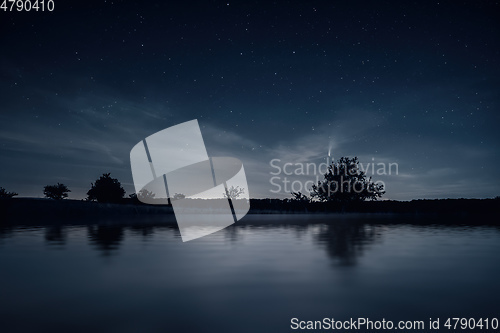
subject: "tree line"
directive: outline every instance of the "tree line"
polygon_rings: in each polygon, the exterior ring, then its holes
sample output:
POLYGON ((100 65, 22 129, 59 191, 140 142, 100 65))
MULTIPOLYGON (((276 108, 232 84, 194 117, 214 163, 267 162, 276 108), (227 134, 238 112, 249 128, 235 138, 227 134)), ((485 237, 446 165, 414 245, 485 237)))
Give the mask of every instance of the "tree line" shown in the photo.
MULTIPOLYGON (((95 201, 105 203, 119 203, 123 201, 126 193, 118 179, 111 177, 110 173, 105 173, 93 183, 91 183, 91 187, 87 192, 86 201, 95 201)), ((44 186, 43 193, 46 198, 57 200, 62 200, 68 197, 68 195, 71 191, 66 185, 58 182, 57 184, 44 186)), ((8 199, 18 195, 16 192, 10 192, 0 186, 0 199, 8 199)), ((133 200, 135 194, 130 196, 133 200)))
MULTIPOLYGON (((110 173, 105 173, 93 183, 91 183, 91 187, 87 192, 86 201, 94 201, 102 203, 140 203, 140 199, 154 199, 155 194, 145 189, 143 189, 137 193, 130 194, 129 198, 125 198, 126 191, 124 189, 118 179, 111 177, 110 173)), ((46 198, 57 200, 62 200, 68 197, 68 195, 71 191, 66 185, 58 182, 57 184, 44 186, 43 193, 46 198)), ((232 186, 224 191, 223 196, 234 200, 244 193, 244 189, 232 186)), ((0 186, 0 199, 8 199, 18 195, 16 192, 10 192, 0 186)), ((174 200, 184 199, 185 195, 181 193, 175 193, 171 199, 174 200)))
MULTIPOLYGON (((332 161, 324 175, 322 180, 313 185, 309 192, 309 196, 299 192, 291 192, 292 199, 251 199, 252 208, 268 209, 272 207, 286 209, 315 209, 327 207, 344 211, 350 207, 357 207, 365 201, 376 201, 386 192, 383 185, 373 181, 359 166, 358 158, 341 157, 338 161, 332 161)), ((110 173, 105 173, 92 184, 87 193, 86 201, 95 201, 103 203, 138 203, 144 199, 150 199, 154 200, 155 194, 145 189, 132 194, 128 198, 124 198, 126 193, 118 179, 111 177, 110 173)), ((43 192, 45 197, 56 200, 66 199, 71 191, 65 184, 57 183, 58 184, 45 186, 43 192)), ((244 189, 237 187, 232 187, 225 190, 224 197, 234 199, 244 194, 244 189)), ((0 187, 0 199, 12 198, 18 194, 0 187)), ((176 192, 171 200, 184 199, 184 195, 176 192)))
MULTIPOLYGON (((358 158, 341 157, 337 162, 333 161, 323 176, 324 180, 314 184, 310 190, 310 197, 300 192, 291 192, 292 198, 290 202, 300 207, 306 203, 319 202, 323 202, 336 203, 342 205, 353 202, 358 202, 368 200, 377 200, 385 193, 383 185, 375 183, 360 169, 358 158)), ((144 200, 138 199, 154 200, 155 194, 144 189, 135 194, 131 194, 129 200, 124 200, 125 191, 118 180, 110 176, 110 173, 105 173, 91 185, 91 187, 87 193, 86 201, 94 201, 106 203, 117 203, 127 201, 131 201, 137 203, 144 200)), ((46 198, 57 200, 61 200, 68 197, 68 193, 71 192, 65 184, 57 183, 58 184, 45 186, 43 192, 46 198)), ((237 187, 232 187, 225 190, 223 196, 231 199, 235 199, 239 197, 244 193, 244 189, 237 187)), ((18 194, 13 192, 8 192, 4 189, 0 187, 0 198, 10 198, 18 194)), ((175 193, 172 199, 175 200, 184 198, 183 194, 175 193)), ((289 200, 284 200, 284 204, 289 200)))

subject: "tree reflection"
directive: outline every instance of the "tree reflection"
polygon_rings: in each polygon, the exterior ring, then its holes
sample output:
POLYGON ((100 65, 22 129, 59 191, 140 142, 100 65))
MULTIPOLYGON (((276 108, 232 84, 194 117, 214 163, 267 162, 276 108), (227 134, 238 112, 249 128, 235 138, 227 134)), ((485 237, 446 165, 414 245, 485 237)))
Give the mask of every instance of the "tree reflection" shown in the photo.
POLYGON ((240 237, 237 226, 235 226, 234 224, 224 228, 221 232, 223 233, 224 237, 224 239, 230 242, 237 242, 240 237))
POLYGON ((54 225, 56 226, 49 226, 45 227, 45 239, 47 243, 47 244, 54 245, 65 245, 66 243, 66 233, 63 226, 58 225, 54 225))
POLYGON ((129 228, 132 233, 136 235, 143 236, 144 241, 145 240, 149 238, 154 234, 155 230, 154 231, 154 226, 148 225, 132 225, 134 226, 130 226, 129 228))
POLYGON ((358 259, 370 244, 374 243, 379 237, 376 226, 357 223, 352 221, 342 221, 321 226, 319 233, 315 235, 317 243, 326 249, 329 256, 333 259, 336 264, 343 266, 351 266, 356 264, 358 259))
POLYGON ((0 240, 4 238, 11 237, 14 231, 14 228, 11 226, 4 225, 6 226, 0 225, 0 240))
POLYGON ((107 256, 111 255, 115 251, 117 250, 124 237, 124 227, 120 226, 108 226, 99 225, 95 226, 88 226, 88 238, 91 244, 95 246, 99 251, 100 249, 102 255, 107 256))

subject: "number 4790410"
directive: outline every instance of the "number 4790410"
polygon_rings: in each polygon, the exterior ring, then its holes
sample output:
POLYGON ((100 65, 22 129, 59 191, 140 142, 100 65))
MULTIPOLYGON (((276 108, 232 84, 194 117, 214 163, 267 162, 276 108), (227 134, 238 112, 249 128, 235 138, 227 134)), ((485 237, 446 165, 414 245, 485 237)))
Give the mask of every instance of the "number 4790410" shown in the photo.
POLYGON ((48 1, 42 0, 3 0, 3 1, 0 7, 0 10, 5 11, 3 12, 10 11, 10 12, 15 11, 21 12, 23 11, 27 12, 32 11, 50 11, 50 12, 54 10, 55 4, 53 0, 46 0, 48 1))
POLYGON ((448 318, 444 326, 449 329, 458 330, 456 329, 469 330, 482 330, 483 328, 486 330, 492 329, 497 330, 499 326, 499 320, 496 318, 482 318, 478 319, 470 318, 448 318))

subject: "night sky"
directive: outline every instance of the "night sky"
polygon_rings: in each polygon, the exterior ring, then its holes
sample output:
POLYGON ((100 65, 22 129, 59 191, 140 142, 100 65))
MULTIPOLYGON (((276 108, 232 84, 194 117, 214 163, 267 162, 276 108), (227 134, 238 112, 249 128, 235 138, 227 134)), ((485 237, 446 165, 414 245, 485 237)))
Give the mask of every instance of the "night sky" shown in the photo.
MULTIPOLYGON (((82 199, 93 181, 106 171, 120 180, 129 194, 133 191, 129 154, 136 143, 159 130, 197 118, 210 156, 235 156, 244 162, 251 198, 290 197, 289 193, 272 193, 270 160, 280 158, 280 163, 322 163, 330 150, 333 157, 358 156, 361 162, 398 163, 399 175, 373 177, 386 183, 386 199, 408 200, 422 198, 485 198, 500 195, 499 153, 500 133, 499 90, 500 86, 499 3, 494 1, 409 2, 403 1, 244 2, 208 1, 188 3, 169 1, 79 1, 55 0, 54 12, 0 12, 0 186, 24 196, 41 197, 44 185, 62 182, 71 189, 70 198, 82 199)), ((315 176, 292 176, 290 180, 315 179, 315 176)))

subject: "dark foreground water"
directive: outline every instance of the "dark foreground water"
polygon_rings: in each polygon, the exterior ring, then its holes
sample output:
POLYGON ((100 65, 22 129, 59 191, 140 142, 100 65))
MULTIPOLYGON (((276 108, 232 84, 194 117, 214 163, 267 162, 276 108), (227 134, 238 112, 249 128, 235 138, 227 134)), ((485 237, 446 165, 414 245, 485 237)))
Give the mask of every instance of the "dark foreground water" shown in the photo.
POLYGON ((493 226, 468 226, 466 220, 444 225, 437 220, 414 219, 404 220, 395 217, 287 216, 250 215, 238 224, 207 237, 183 244, 176 227, 149 225, 112 225, 34 226, 0 226, 0 332, 291 332, 291 319, 306 320, 365 318, 372 320, 423 320, 428 327, 429 318, 440 319, 441 331, 447 317, 486 318, 500 318, 500 228, 493 226))

